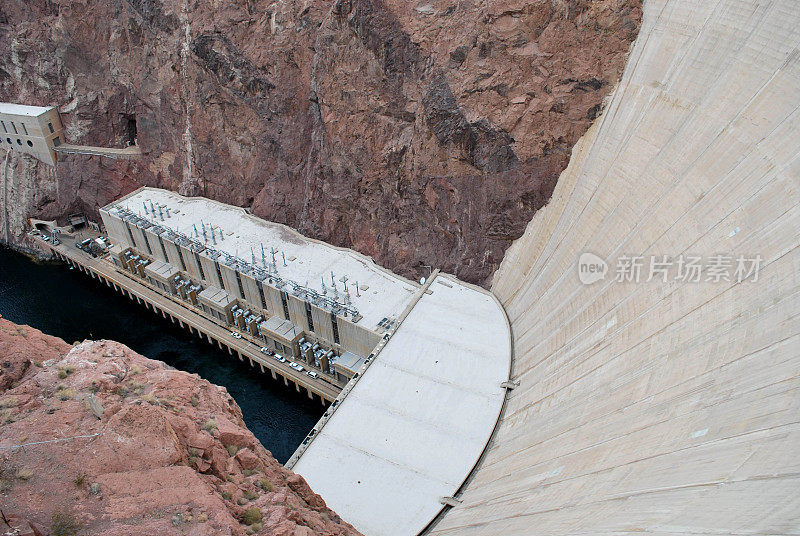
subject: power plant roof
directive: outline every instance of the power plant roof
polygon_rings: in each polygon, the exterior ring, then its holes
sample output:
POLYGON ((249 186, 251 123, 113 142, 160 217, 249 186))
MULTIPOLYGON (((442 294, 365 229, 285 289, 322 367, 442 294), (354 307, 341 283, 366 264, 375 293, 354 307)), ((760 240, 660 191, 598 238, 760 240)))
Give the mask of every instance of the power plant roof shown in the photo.
POLYGON ((369 258, 350 249, 336 247, 304 236, 287 226, 259 219, 240 208, 204 198, 190 198, 162 189, 145 187, 110 204, 105 210, 122 207, 138 215, 146 221, 177 233, 205 245, 210 251, 221 254, 215 259, 222 264, 242 266, 242 262, 264 270, 272 270, 273 260, 277 276, 327 296, 336 296, 341 303, 350 303, 362 317, 358 323, 375 330, 382 319, 399 316, 411 301, 414 293, 419 286, 377 265, 369 258))

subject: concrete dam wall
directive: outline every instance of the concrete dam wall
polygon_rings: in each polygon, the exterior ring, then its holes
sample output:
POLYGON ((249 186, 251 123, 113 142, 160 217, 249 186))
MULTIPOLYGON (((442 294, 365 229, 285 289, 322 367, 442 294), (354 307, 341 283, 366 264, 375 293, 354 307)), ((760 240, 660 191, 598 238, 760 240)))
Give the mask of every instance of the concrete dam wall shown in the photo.
POLYGON ((574 149, 570 165, 560 178, 549 206, 537 213, 523 237, 509 250, 492 286, 508 312, 514 339, 513 377, 521 384, 510 392, 500 424, 482 462, 459 496, 462 502, 448 511, 431 532, 443 536, 558 534, 800 534, 800 321, 797 308, 800 285, 800 10, 796 1, 646 0, 643 25, 620 83, 602 116, 574 149), (597 271, 579 275, 578 260, 584 252, 597 271), (686 278, 689 260, 696 257, 703 272, 686 278), (758 270, 738 270, 749 259, 758 270), (640 265, 640 278, 628 269, 640 265))

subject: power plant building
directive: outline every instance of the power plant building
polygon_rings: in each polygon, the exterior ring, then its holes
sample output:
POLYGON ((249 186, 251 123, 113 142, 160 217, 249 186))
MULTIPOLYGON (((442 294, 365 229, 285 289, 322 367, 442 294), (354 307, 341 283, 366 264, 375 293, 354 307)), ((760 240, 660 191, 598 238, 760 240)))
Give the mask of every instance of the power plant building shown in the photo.
POLYGON ((310 239, 285 226, 260 220, 243 209, 203 198, 187 198, 166 190, 144 187, 102 208, 101 215, 113 247, 110 252, 114 263, 143 279, 163 293, 177 297, 202 310, 204 314, 241 332, 261 338, 267 347, 289 358, 312 365, 336 378, 341 384, 353 376, 397 318, 410 304, 419 286, 378 266, 370 259, 356 252, 310 239))

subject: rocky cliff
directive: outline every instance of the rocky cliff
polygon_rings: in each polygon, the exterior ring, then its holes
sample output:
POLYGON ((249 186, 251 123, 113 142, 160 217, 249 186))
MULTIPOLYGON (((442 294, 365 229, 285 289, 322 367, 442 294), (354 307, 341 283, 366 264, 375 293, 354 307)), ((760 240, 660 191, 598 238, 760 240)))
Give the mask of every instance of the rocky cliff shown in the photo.
POLYGON ((59 107, 71 143, 118 146, 135 137, 146 156, 132 163, 76 155, 63 158, 55 169, 3 153, 0 240, 20 242, 26 216, 53 219, 75 210, 95 214, 99 206, 144 184, 158 186, 252 208, 258 216, 290 225, 310 236, 372 255, 379 263, 409 277, 427 273, 426 265, 435 266, 472 282, 487 282, 511 241, 520 235, 534 212, 546 203, 573 146, 602 108, 602 101, 616 82, 641 19, 640 0, 420 0, 240 0, 236 2, 172 0, 6 0, 0 7, 0 100, 59 107))
POLYGON ((258 534, 286 536, 359 535, 351 526, 341 520, 302 479, 279 465, 244 426, 239 408, 225 390, 197 377, 140 356, 121 344, 109 341, 87 341, 73 346, 26 326, 17 326, 0 317, 0 532, 31 525, 44 534, 93 534, 111 536, 152 534, 233 535, 258 534))

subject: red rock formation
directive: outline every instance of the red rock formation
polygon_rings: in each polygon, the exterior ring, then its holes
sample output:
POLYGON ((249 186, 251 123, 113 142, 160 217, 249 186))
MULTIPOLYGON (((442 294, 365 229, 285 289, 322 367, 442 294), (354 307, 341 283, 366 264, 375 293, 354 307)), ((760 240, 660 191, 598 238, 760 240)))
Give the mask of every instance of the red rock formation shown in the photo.
MULTIPOLYGON (((109 341, 88 341, 72 346, 32 328, 0 320, 0 509, 13 526, 31 525, 47 535, 56 523, 79 525, 88 533, 101 535, 194 534, 358 535, 356 531, 330 510, 302 479, 279 465, 244 425, 239 408, 225 390, 197 377, 140 356, 121 344, 109 341), (255 507, 262 515, 261 525, 243 525, 245 511, 255 507)), ((9 530, 0 517, 0 529, 9 530)))
POLYGON ((68 156, 55 168, 11 157, 2 167, 0 240, 20 240, 25 217, 56 218, 76 209, 89 212, 144 183, 251 207, 256 215, 295 227, 305 234, 370 254, 380 263, 410 277, 428 273, 424 265, 439 267, 469 281, 482 282, 494 272, 506 248, 549 197, 573 145, 599 113, 602 100, 615 84, 641 18, 640 0, 496 0, 488 3, 474 0, 250 0, 246 2, 8 0, 0 6, 0 100, 59 105, 71 143, 122 146, 135 115, 139 144, 147 155, 138 162, 118 162, 82 156, 68 156))

